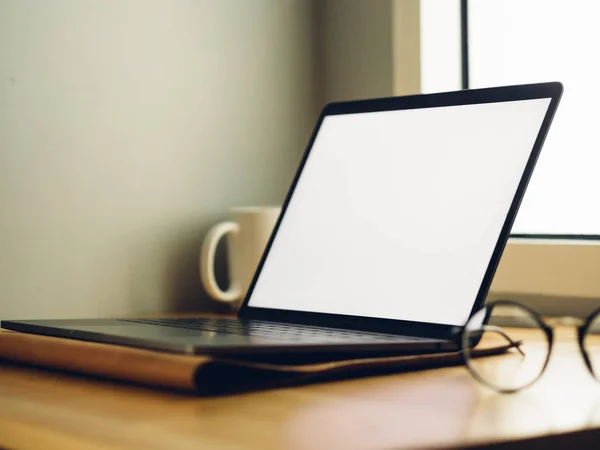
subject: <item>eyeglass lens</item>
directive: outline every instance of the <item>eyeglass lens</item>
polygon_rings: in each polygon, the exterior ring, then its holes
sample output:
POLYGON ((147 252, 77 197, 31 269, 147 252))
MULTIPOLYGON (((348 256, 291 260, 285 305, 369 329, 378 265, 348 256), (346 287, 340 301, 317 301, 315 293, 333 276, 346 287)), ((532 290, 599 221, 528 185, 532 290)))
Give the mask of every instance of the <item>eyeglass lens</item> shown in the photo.
POLYGON ((589 323, 585 330, 585 334, 583 340, 583 348, 588 358, 591 368, 593 374, 596 379, 600 380, 600 313, 596 313, 589 323))
MULTIPOLYGON (((550 351, 550 342, 541 322, 533 313, 518 305, 510 303, 499 303, 485 306, 471 317, 465 327, 462 339, 462 347, 467 367, 474 377, 491 388, 503 392, 513 392, 528 386, 537 380, 544 370, 550 351), (498 347, 505 347, 507 351, 493 356, 480 356, 485 352, 498 347)), ((600 370, 600 357, 597 364, 600 370)))

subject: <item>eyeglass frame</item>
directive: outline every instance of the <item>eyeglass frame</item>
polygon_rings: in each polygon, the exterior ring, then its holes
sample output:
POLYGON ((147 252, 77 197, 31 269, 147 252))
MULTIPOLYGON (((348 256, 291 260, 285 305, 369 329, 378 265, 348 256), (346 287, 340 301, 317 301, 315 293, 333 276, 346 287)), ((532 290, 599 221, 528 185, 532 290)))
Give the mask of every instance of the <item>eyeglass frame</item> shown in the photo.
MULTIPOLYGON (((593 368, 587 351, 584 347, 584 339, 592 323, 600 314, 600 307, 593 311, 584 319, 573 317, 553 317, 544 319, 541 314, 529 306, 514 300, 504 299, 489 301, 471 315, 465 324, 459 331, 456 336, 459 352, 468 371, 478 381, 484 385, 496 391, 503 393, 513 393, 529 387, 539 380, 546 370, 552 352, 554 341, 554 327, 564 324, 568 318, 569 324, 576 328, 580 352, 583 357, 586 367, 594 379, 600 382, 600 374, 596 375, 593 368), (473 316, 484 309, 489 309, 481 327, 485 326, 495 306, 511 306, 523 309, 527 312, 535 319, 548 340, 548 351, 544 363, 540 372, 534 379, 524 385, 517 388, 501 388, 492 384, 484 378, 470 366, 469 359, 466 355, 465 346, 467 325, 473 316)), ((499 332, 510 344, 509 348, 516 348, 519 352, 523 354, 520 348, 522 342, 513 340, 499 327, 495 327, 494 331, 499 332)))

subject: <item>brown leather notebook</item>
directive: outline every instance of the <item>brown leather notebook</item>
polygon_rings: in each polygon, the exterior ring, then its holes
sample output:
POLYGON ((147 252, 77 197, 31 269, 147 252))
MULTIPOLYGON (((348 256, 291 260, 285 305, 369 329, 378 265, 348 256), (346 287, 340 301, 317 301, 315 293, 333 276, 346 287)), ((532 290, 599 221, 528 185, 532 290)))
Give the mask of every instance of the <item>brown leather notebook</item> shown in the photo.
MULTIPOLYGON (((461 364, 462 360, 459 352, 400 355, 380 354, 357 358, 347 354, 294 355, 289 353, 256 356, 244 355, 228 358, 194 355, 183 355, 116 345, 82 341, 0 330, 0 359, 27 364, 156 387, 194 392, 206 395, 218 395, 352 377, 364 376, 461 364)), ((493 346, 478 351, 478 357, 504 353, 508 346, 493 346)))

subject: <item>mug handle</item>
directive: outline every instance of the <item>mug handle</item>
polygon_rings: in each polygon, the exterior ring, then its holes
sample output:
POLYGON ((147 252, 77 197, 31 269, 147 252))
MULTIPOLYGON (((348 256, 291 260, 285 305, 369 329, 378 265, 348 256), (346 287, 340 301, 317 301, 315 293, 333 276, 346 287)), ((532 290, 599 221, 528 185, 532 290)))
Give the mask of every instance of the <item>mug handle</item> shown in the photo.
POLYGON ((214 262, 217 245, 221 238, 229 233, 239 233, 239 225, 234 222, 222 222, 213 226, 208 232, 203 241, 200 256, 200 273, 202 282, 207 292, 216 300, 227 303, 238 301, 241 295, 241 290, 238 284, 232 280, 228 289, 224 291, 218 286, 215 275, 214 266, 214 262))

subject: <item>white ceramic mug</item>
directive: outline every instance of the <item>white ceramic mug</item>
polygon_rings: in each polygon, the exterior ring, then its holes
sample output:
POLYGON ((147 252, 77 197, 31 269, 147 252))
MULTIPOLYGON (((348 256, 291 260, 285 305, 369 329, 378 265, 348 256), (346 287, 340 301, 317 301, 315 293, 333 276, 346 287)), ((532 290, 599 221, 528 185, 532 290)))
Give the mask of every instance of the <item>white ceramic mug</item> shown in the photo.
POLYGON ((229 303, 235 306, 245 295, 281 210, 276 207, 240 207, 231 209, 232 220, 219 223, 213 226, 204 238, 200 255, 200 273, 202 282, 209 295, 218 301, 229 303), (218 243, 224 235, 228 235, 227 251, 230 285, 227 290, 222 290, 217 284, 215 275, 214 266, 215 253, 218 243))

